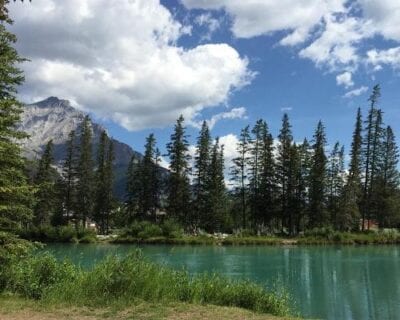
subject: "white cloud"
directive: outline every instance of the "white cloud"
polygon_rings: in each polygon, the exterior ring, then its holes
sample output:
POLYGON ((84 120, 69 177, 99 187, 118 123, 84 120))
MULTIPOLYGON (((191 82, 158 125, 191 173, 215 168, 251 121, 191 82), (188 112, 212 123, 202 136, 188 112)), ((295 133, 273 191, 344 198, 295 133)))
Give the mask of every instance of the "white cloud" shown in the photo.
POLYGON ((391 49, 382 50, 378 50, 374 49, 367 52, 367 63, 372 64, 374 67, 374 71, 378 71, 382 69, 382 64, 384 64, 389 65, 395 69, 399 69, 400 67, 400 47, 389 48, 391 49))
POLYGON ((347 71, 343 73, 336 76, 336 81, 338 85, 342 85, 348 88, 354 85, 354 83, 352 79, 352 73, 347 71))
POLYGON ((227 44, 206 44, 187 49, 177 45, 177 41, 190 31, 190 26, 184 26, 175 19, 169 11, 156 0, 119 1, 115 0, 71 0, 67 1, 37 0, 31 3, 10 3, 11 16, 16 21, 12 29, 19 38, 18 46, 21 53, 32 61, 23 65, 26 75, 26 83, 21 92, 22 97, 45 96, 52 95, 71 100, 91 111, 100 117, 110 118, 130 130, 138 130, 151 127, 162 127, 171 123, 182 113, 188 121, 194 117, 205 108, 225 103, 232 91, 248 84, 255 75, 248 69, 248 60, 240 56, 236 50, 227 44))
MULTIPOLYGON (((190 9, 197 8, 213 10, 223 9, 230 17, 232 21, 231 31, 237 38, 249 38, 262 35, 283 34, 278 43, 285 46, 296 46, 300 57, 313 61, 317 67, 326 68, 331 72, 342 73, 346 71, 355 72, 360 65, 365 65, 367 59, 371 60, 370 54, 366 57, 365 47, 363 42, 378 35, 388 40, 400 41, 400 1, 396 0, 291 0, 254 0, 250 1, 234 0, 181 0, 186 7, 190 9)), ((398 66, 395 47, 391 52, 381 51, 376 60, 383 60, 379 62, 394 67, 398 66)), ((373 65, 373 71, 379 70, 379 65, 373 65)), ((369 52, 374 53, 376 49, 369 52)))
POLYGON ((278 31, 285 30, 292 32, 283 42, 291 45, 303 42, 308 37, 309 33, 314 26, 319 23, 322 17, 326 14, 333 11, 345 11, 343 4, 346 0, 320 0, 316 1, 302 0, 282 0, 278 1, 274 0, 254 0, 250 1, 234 0, 182 0, 183 4, 190 9, 196 8, 209 9, 219 9, 223 8, 232 18, 232 31, 235 36, 241 38, 249 38, 278 31))
POLYGON ((368 91, 368 87, 364 86, 360 86, 362 87, 357 88, 346 93, 343 97, 346 98, 350 98, 361 95, 362 94, 368 91))
POLYGON ((206 34, 202 36, 202 40, 205 41, 209 41, 211 38, 213 33, 220 28, 221 24, 220 25, 220 20, 213 18, 211 14, 209 13, 204 13, 199 15, 195 18, 194 22, 200 26, 203 26, 207 28, 207 32, 206 34))
MULTIPOLYGON (((219 113, 215 115, 213 115, 210 119, 206 120, 209 127, 211 129, 214 127, 217 122, 223 119, 245 119, 246 117, 246 108, 242 107, 237 107, 239 108, 233 108, 230 110, 226 112, 219 113)), ((192 120, 189 124, 197 128, 201 127, 203 121, 194 121, 192 120)))
POLYGON ((291 107, 282 107, 281 109, 280 107, 281 112, 286 112, 291 111, 294 109, 291 107))

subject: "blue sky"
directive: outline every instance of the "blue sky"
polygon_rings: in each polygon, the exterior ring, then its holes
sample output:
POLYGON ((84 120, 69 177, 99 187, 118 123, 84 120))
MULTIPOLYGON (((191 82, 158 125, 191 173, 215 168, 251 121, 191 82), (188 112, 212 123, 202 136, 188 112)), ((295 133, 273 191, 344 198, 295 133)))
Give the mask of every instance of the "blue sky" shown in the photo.
POLYGON ((64 2, 48 0, 38 0, 31 3, 13 3, 10 11, 15 22, 13 29, 20 40, 18 47, 20 53, 32 60, 23 67, 26 73, 26 83, 20 90, 21 99, 29 103, 52 95, 71 100, 74 105, 91 113, 94 118, 104 124, 114 137, 129 144, 136 150, 142 150, 145 136, 154 131, 162 151, 169 138, 174 120, 181 112, 186 116, 191 143, 195 141, 199 122, 213 119, 212 135, 226 138, 228 157, 233 156, 235 137, 243 127, 263 117, 266 121, 275 137, 278 133, 283 112, 289 113, 295 139, 311 138, 317 122, 321 119, 325 124, 329 143, 339 140, 348 148, 353 128, 356 109, 360 106, 366 115, 368 96, 373 85, 379 83, 382 88, 381 106, 384 111, 385 123, 392 126, 397 134, 400 130, 400 28, 400 2, 396 0, 312 0, 283 0, 278 2, 270 0, 241 1, 237 0, 171 0, 97 1, 85 0, 64 2))

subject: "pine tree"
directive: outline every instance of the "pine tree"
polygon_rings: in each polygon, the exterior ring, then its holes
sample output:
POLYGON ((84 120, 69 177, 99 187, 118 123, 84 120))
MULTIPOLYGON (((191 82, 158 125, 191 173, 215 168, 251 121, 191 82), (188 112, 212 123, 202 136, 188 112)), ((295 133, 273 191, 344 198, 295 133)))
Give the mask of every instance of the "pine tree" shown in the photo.
POLYGON ((276 217, 281 219, 281 232, 287 224, 289 212, 289 194, 288 190, 289 182, 291 179, 290 173, 291 174, 290 168, 291 164, 291 150, 293 139, 291 128, 289 121, 288 115, 285 113, 282 120, 282 126, 279 133, 278 138, 279 142, 277 152, 277 164, 276 171, 277 179, 279 187, 280 213, 280 217, 276 217))
POLYGON ((206 187, 209 196, 207 204, 207 209, 209 213, 207 216, 208 220, 203 222, 204 229, 210 232, 218 231, 222 230, 225 218, 226 196, 226 192, 224 176, 224 147, 219 145, 219 141, 218 137, 212 147, 210 163, 207 173, 207 183, 206 187))
POLYGON ((113 196, 112 198, 113 176, 112 165, 114 157, 113 152, 113 144, 104 129, 101 134, 98 148, 96 178, 96 182, 94 212, 94 216, 100 228, 100 234, 108 234, 109 224, 109 218, 111 211, 113 196))
POLYGON ((249 160, 250 140, 250 135, 249 126, 247 126, 243 129, 242 129, 237 147, 238 157, 233 159, 233 165, 231 169, 231 179, 234 183, 235 189, 235 196, 239 198, 240 205, 241 221, 241 225, 243 229, 247 229, 247 197, 248 189, 247 191, 248 168, 249 160))
POLYGON ((380 227, 397 227, 400 222, 400 206, 399 189, 400 177, 398 169, 399 154, 394 134, 390 126, 385 129, 384 142, 382 150, 382 161, 379 168, 379 174, 377 178, 377 188, 374 193, 374 197, 377 205, 377 218, 380 227))
POLYGON ((61 193, 62 210, 65 214, 68 220, 74 216, 75 203, 76 199, 76 192, 77 164, 75 140, 76 139, 74 130, 72 130, 69 135, 66 145, 66 156, 65 160, 63 164, 62 172, 61 193))
POLYGON ((194 208, 195 214, 192 218, 192 222, 197 226, 198 225, 204 228, 209 222, 208 212, 210 192, 207 187, 210 165, 210 160, 211 138, 208 126, 206 121, 204 121, 197 140, 196 152, 194 160, 194 169, 195 167, 194 176, 194 208))
POLYGON ((265 142, 264 138, 267 130, 267 126, 265 122, 260 118, 256 123, 252 130, 253 137, 250 141, 249 162, 249 193, 250 211, 250 215, 252 220, 253 228, 257 229, 262 222, 262 213, 263 209, 261 205, 261 196, 260 192, 261 182, 261 176, 260 174, 262 169, 261 154, 263 150, 263 145, 265 142))
POLYGON ((350 160, 349 171, 346 183, 343 189, 340 199, 340 208, 338 218, 338 223, 337 228, 344 231, 357 230, 359 229, 358 225, 359 225, 360 210, 362 183, 361 175, 362 165, 362 149, 363 145, 362 136, 362 120, 361 109, 358 108, 356 119, 355 128, 353 134, 350 155, 351 159, 350 160))
POLYGON ((344 146, 340 147, 339 142, 336 142, 329 157, 327 173, 327 186, 328 200, 327 209, 329 210, 331 222, 335 228, 339 228, 338 226, 339 222, 340 204, 340 197, 342 196, 344 184, 344 146))
POLYGON ((190 226, 189 214, 191 210, 190 205, 190 185, 188 176, 190 171, 189 163, 190 157, 188 154, 188 145, 187 137, 185 133, 184 120, 182 114, 178 119, 174 128, 174 132, 171 136, 171 140, 167 145, 167 154, 170 160, 170 173, 168 185, 168 215, 182 223, 187 228, 191 227, 190 226))
POLYGON ((89 116, 86 116, 82 124, 81 129, 79 151, 79 161, 77 171, 77 191, 76 214, 77 224, 81 221, 82 227, 86 227, 87 220, 92 217, 93 209, 93 199, 94 195, 93 174, 92 144, 91 142, 92 138, 92 130, 89 116))
POLYGON ((23 133, 15 130, 16 125, 20 119, 20 115, 22 111, 22 106, 16 99, 17 86, 23 82, 24 78, 22 72, 17 66, 24 61, 13 47, 16 41, 16 37, 6 30, 6 23, 11 23, 4 5, 0 12, 0 229, 13 229, 18 226, 25 225, 31 220, 32 216, 33 193, 32 188, 28 185, 25 173, 25 162, 21 155, 21 151, 17 141, 27 136, 23 133))
POLYGON ((34 222, 37 226, 49 224, 51 218, 55 213, 56 204, 55 181, 55 173, 52 167, 53 161, 53 143, 51 139, 46 145, 45 149, 41 158, 39 162, 38 169, 35 179, 35 184, 37 189, 36 196, 36 204, 34 208, 34 222))
POLYGON ((364 181, 362 201, 362 230, 365 230, 365 223, 367 220, 367 229, 369 229, 371 219, 375 217, 378 211, 377 204, 373 198, 376 189, 377 191, 378 171, 382 160, 383 136, 384 133, 382 117, 382 111, 377 108, 378 100, 381 97, 379 84, 373 87, 373 91, 369 99, 370 103, 370 109, 368 114, 368 118, 366 122, 366 132, 364 140, 363 159, 364 157, 364 181))
POLYGON ((139 211, 139 203, 142 196, 142 192, 141 183, 142 180, 141 175, 141 162, 137 155, 133 154, 130 161, 127 171, 126 199, 126 211, 127 215, 126 219, 126 223, 129 224, 133 222, 139 211))
POLYGON ((114 200, 113 193, 113 187, 114 177, 113 164, 115 159, 114 150, 114 145, 113 140, 110 139, 108 145, 105 167, 105 177, 104 186, 105 192, 104 192, 106 200, 104 205, 105 219, 105 233, 108 234, 110 227, 110 219, 113 207, 114 200))
POLYGON ((300 161, 300 172, 298 172, 299 178, 298 176, 299 184, 298 190, 299 212, 297 215, 297 231, 300 231, 305 226, 306 220, 309 216, 310 211, 309 208, 310 198, 309 200, 310 181, 310 177, 312 158, 311 146, 306 138, 304 138, 303 142, 298 148, 299 155, 300 161))
POLYGON ((265 127, 262 131, 261 137, 262 141, 262 146, 259 159, 260 165, 260 172, 258 173, 259 179, 259 191, 258 195, 259 201, 258 205, 259 219, 259 223, 266 227, 271 227, 271 222, 276 213, 276 197, 277 189, 275 171, 273 136, 268 132, 268 127, 265 122, 265 127))
POLYGON ((326 170, 327 160, 324 148, 326 143, 325 130, 321 121, 319 121, 314 135, 314 139, 312 161, 310 175, 310 227, 321 227, 328 224, 328 220, 326 214, 326 208, 325 204, 326 198, 325 196, 326 192, 326 170))
POLYGON ((144 217, 150 218, 154 221, 156 221, 156 211, 159 207, 160 182, 159 169, 157 164, 159 160, 158 157, 159 157, 158 152, 156 146, 156 140, 154 134, 150 134, 146 139, 145 151, 143 159, 141 163, 141 170, 140 174, 141 180, 142 195, 140 201, 140 210, 144 217))
POLYGON ((297 227, 299 223, 298 222, 302 207, 301 200, 301 187, 302 189, 301 180, 301 164, 300 149, 294 142, 290 148, 290 158, 288 171, 287 196, 287 204, 288 208, 287 221, 287 227, 289 235, 293 236, 298 232, 297 227))

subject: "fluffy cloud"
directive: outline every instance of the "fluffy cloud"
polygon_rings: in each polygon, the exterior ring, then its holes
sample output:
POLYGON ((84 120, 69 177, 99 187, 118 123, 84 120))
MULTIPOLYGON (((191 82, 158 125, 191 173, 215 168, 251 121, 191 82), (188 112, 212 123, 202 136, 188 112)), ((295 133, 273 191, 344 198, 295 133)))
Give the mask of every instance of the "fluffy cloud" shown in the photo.
POLYGON ((352 73, 347 71, 343 73, 336 76, 336 81, 338 85, 342 85, 348 88, 354 85, 354 83, 352 79, 352 73))
POLYGON ((396 48, 392 48, 385 50, 378 50, 374 49, 367 52, 367 62, 375 67, 375 70, 379 70, 381 69, 381 65, 384 64, 389 65, 395 69, 399 69, 400 67, 400 47, 394 47, 396 48))
MULTIPOLYGON (((237 107, 239 108, 233 108, 230 110, 226 112, 219 113, 215 115, 213 115, 210 119, 206 120, 210 129, 214 127, 217 122, 223 119, 245 119, 246 117, 246 108, 242 107, 237 107)), ((197 128, 201 128, 201 126, 203 121, 190 121, 189 124, 197 128)))
POLYGON ((235 49, 226 44, 206 44, 187 49, 177 45, 177 41, 191 29, 177 22, 169 11, 156 0, 119 1, 115 0, 72 0, 66 1, 38 0, 31 3, 11 3, 10 11, 15 23, 12 29, 19 38, 18 46, 21 53, 32 61, 24 65, 27 83, 21 90, 22 97, 43 97, 51 95, 72 100, 82 108, 86 108, 101 117, 110 118, 130 130, 138 130, 151 127, 160 127, 170 124, 182 113, 189 121, 205 108, 225 103, 232 91, 248 84, 254 75, 248 68, 247 59, 240 56, 235 49))
POLYGON ((205 41, 209 41, 211 38, 213 33, 220 28, 221 25, 219 20, 215 18, 214 19, 210 13, 204 13, 199 15, 195 18, 195 23, 199 25, 207 28, 207 32, 206 34, 202 36, 202 40, 205 41))
POLYGON ((400 41, 400 0, 356 0, 352 1, 344 0, 254 0, 250 1, 234 0, 181 0, 186 7, 190 9, 196 8, 214 10, 223 9, 231 18, 232 22, 231 31, 237 38, 249 38, 262 35, 270 35, 276 33, 282 34, 279 44, 286 46, 296 46, 300 57, 312 60, 317 66, 326 68, 332 72, 356 71, 360 65, 367 65, 375 63, 373 70, 379 69, 378 63, 386 64, 397 67, 398 61, 395 56, 398 48, 382 51, 371 50, 366 57, 365 46, 361 46, 365 40, 370 39, 378 35, 388 40, 400 41), (369 64, 365 64, 368 60, 369 64))
POLYGON ((368 91, 368 87, 364 86, 360 86, 362 87, 357 88, 346 93, 343 97, 346 98, 351 98, 355 96, 358 96, 368 91))

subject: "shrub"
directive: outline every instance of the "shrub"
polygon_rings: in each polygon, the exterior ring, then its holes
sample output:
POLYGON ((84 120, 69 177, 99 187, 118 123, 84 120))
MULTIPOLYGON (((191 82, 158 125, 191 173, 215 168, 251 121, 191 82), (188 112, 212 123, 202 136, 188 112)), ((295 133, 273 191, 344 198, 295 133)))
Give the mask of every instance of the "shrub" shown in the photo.
POLYGON ((174 221, 170 219, 166 220, 161 224, 161 226, 163 236, 167 237, 168 238, 179 238, 183 236, 183 231, 180 225, 174 221))
POLYGON ((23 260, 15 264, 11 270, 10 275, 9 273, 10 279, 8 285, 8 289, 29 298, 40 299, 44 294, 48 290, 54 285, 64 281, 67 279, 70 281, 74 281, 78 270, 70 263, 65 262, 63 263, 58 263, 54 257, 48 254, 38 256, 33 256, 28 259, 23 260))
POLYGON ((234 306, 260 312, 271 313, 277 315, 285 315, 289 314, 287 295, 269 292, 260 286, 246 281, 232 281, 224 277, 206 274, 192 277, 185 271, 178 271, 146 261, 142 256, 140 251, 136 251, 124 257, 110 256, 98 264, 91 270, 85 271, 66 262, 60 263, 48 255, 36 256, 15 265, 11 278, 9 289, 24 296, 37 299, 43 299, 48 302, 92 306, 102 306, 117 303, 121 305, 128 305, 138 298, 151 302, 170 301, 193 303, 204 303, 225 306, 234 306))
POLYGON ((149 238, 162 236, 163 233, 160 227, 154 224, 149 223, 145 223, 142 230, 138 233, 138 237, 142 239, 147 239, 149 238))
POLYGON ((28 256, 29 253, 38 245, 22 239, 15 235, 7 232, 0 231, 0 293, 6 287, 9 280, 9 275, 13 265, 18 261, 28 256))

